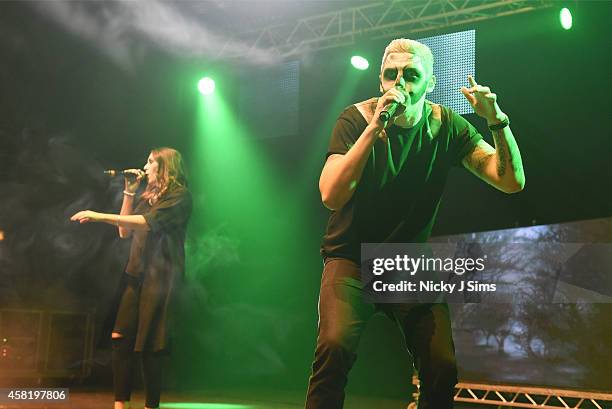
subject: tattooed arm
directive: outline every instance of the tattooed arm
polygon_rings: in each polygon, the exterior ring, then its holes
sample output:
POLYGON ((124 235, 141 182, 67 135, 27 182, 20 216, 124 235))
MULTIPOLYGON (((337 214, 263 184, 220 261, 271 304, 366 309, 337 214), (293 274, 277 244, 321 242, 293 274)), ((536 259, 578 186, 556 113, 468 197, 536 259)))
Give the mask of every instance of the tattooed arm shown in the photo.
MULTIPOLYGON (((471 151, 464 157, 462 162, 465 167, 480 178, 503 192, 510 193, 521 191, 525 184, 525 179, 520 152, 510 127, 506 125, 503 129, 492 131, 495 148, 483 140, 479 141, 471 151)), ((497 97, 488 87, 477 84, 472 76, 468 76, 470 88, 463 87, 461 91, 471 104, 476 114, 486 119, 489 126, 502 122, 507 118, 497 104, 497 97)))
POLYGON ((481 139, 475 146, 465 157, 462 162, 465 167, 481 179, 500 190, 506 193, 514 193, 522 190, 525 183, 525 179, 520 152, 510 128, 507 127, 501 130, 493 131, 493 136, 495 145, 495 149, 485 141, 481 139))

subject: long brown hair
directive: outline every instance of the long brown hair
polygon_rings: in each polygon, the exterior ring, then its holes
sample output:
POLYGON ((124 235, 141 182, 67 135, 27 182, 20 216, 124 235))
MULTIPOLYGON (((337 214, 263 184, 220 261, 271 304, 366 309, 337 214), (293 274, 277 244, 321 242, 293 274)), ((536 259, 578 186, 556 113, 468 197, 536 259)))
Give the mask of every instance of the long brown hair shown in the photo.
POLYGON ((151 203, 155 202, 170 190, 178 188, 187 188, 187 182, 184 164, 181 153, 174 149, 167 147, 162 147, 151 150, 151 155, 158 165, 158 171, 156 177, 156 183, 153 185, 148 185, 145 191, 142 195, 143 199, 147 200, 151 203))

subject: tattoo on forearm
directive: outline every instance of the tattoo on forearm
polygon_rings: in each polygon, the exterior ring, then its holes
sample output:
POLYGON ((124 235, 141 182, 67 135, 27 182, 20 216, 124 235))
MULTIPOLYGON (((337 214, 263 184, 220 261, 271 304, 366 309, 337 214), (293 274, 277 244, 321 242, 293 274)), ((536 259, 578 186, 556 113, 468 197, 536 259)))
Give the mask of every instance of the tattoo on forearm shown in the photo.
POLYGON ((506 173, 508 163, 512 168, 513 172, 516 176, 518 169, 515 168, 514 158, 518 157, 520 162, 520 154, 512 136, 510 136, 510 140, 507 140, 505 136, 504 130, 493 131, 494 141, 498 160, 497 165, 497 173, 499 177, 503 177, 506 173))
POLYGON ((524 183, 524 174, 523 172, 521 155, 511 130, 508 136, 502 129, 493 133, 498 157, 497 170, 498 177, 502 177, 505 175, 508 165, 510 166, 515 179, 524 183))
MULTIPOLYGON (((506 164, 508 160, 508 153, 505 141, 496 141, 496 148, 498 157, 497 166, 497 173, 499 177, 504 177, 506 170, 506 164)), ((502 139, 503 136, 500 137, 497 133, 496 137, 502 139)))
POLYGON ((523 169, 521 155, 514 137, 509 129, 505 130, 493 131, 493 137, 495 144, 495 148, 484 141, 477 143, 469 153, 464 157, 464 163, 468 169, 484 180, 498 187, 512 186, 512 190, 517 183, 522 188, 525 179, 523 169), (493 163, 490 161, 497 161, 493 163))

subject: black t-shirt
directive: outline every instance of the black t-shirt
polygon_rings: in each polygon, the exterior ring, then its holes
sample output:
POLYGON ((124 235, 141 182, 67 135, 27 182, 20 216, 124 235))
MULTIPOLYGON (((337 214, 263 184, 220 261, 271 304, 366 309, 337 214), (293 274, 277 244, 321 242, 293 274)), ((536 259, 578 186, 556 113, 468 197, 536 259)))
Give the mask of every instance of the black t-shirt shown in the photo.
MULTIPOLYGON (((482 137, 470 123, 447 107, 437 106, 426 102, 421 120, 411 128, 403 128, 393 125, 387 128, 388 141, 378 140, 372 150, 360 181, 351 199, 341 208, 331 213, 321 248, 322 257, 341 257, 360 262, 361 243, 396 243, 425 242, 430 235, 448 174, 451 166, 459 166, 464 157, 482 137), (437 119, 432 106, 440 113, 437 119)), ((329 145, 327 156, 334 154, 346 154, 367 126, 367 122, 356 106, 352 105, 344 110, 336 122, 329 145)))

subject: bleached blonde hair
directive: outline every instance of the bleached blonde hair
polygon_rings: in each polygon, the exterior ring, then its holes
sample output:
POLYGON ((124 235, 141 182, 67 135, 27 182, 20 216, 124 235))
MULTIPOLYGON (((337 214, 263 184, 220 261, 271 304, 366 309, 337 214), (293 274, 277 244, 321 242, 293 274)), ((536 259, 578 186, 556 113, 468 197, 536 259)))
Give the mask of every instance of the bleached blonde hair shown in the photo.
POLYGON ((430 71, 428 73, 430 76, 433 72, 433 68, 434 58, 430 48, 426 45, 415 40, 400 38, 399 39, 395 39, 390 42, 385 49, 381 64, 380 72, 382 73, 385 62, 390 53, 411 53, 417 55, 422 58, 425 67, 430 71))

